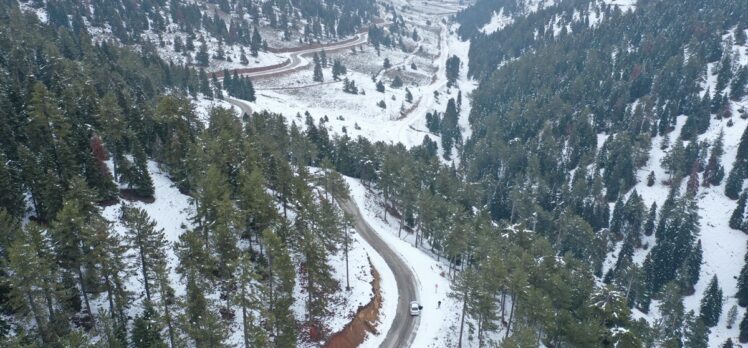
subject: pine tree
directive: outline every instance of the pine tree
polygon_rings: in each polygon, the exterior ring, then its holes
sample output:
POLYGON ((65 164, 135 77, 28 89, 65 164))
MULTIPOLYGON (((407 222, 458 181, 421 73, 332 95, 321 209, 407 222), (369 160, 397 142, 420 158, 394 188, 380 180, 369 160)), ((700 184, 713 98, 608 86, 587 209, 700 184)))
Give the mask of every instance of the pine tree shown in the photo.
POLYGON ((705 292, 701 302, 700 312, 700 316, 704 322, 705 325, 709 327, 713 327, 717 325, 720 316, 722 312, 722 304, 723 298, 721 289, 719 286, 717 278, 715 274, 710 282, 705 292))
POLYGON ((663 287, 661 304, 659 306, 662 317, 662 325, 658 327, 663 346, 672 347, 681 346, 684 336, 684 323, 686 316, 684 312, 684 307, 681 292, 676 283, 671 282, 663 287))
POLYGON ((10 288, 9 299, 12 307, 20 317, 25 318, 29 316, 33 318, 33 325, 36 329, 42 342, 47 343, 51 341, 54 334, 51 327, 58 319, 59 313, 53 304, 56 284, 51 281, 53 276, 59 272, 55 266, 49 242, 44 236, 42 229, 35 222, 30 222, 26 227, 22 238, 17 239, 7 250, 7 268, 9 272, 6 280, 10 288))
POLYGON ((239 259, 239 274, 237 280, 239 289, 234 295, 233 302, 241 307, 242 330, 244 345, 245 348, 254 347, 263 347, 268 346, 269 340, 266 333, 261 327, 260 319, 264 316, 264 309, 260 308, 260 301, 258 292, 255 285, 259 279, 254 270, 254 266, 248 253, 244 253, 239 259), (260 311, 260 317, 256 319, 255 312, 260 311))
POLYGON ((748 312, 747 310, 741 321, 739 328, 739 342, 742 343, 748 343, 748 312))
POLYGON ((461 62, 458 56, 454 55, 447 59, 445 71, 447 79, 450 84, 454 84, 459 75, 460 66, 461 62))
POLYGON ((214 73, 211 78, 211 84, 213 85, 214 91, 214 95, 219 99, 223 99, 222 85, 221 84, 218 80, 216 74, 214 73))
POLYGON ((182 322, 183 330, 194 343, 196 347, 221 347, 226 337, 225 326, 220 320, 216 313, 212 310, 211 301, 205 297, 206 284, 202 284, 196 279, 198 276, 194 274, 187 275, 186 296, 184 300, 184 311, 182 322))
POLYGON ((133 147, 134 168, 133 166, 134 175, 132 181, 128 182, 128 185, 134 186, 136 193, 142 197, 151 197, 154 195, 155 191, 151 177, 148 170, 147 156, 142 146, 137 142, 133 147))
POLYGON ((344 75, 348 72, 347 71, 346 67, 343 65, 339 59, 335 59, 333 62, 332 69, 332 74, 333 78, 336 82, 340 80, 340 75, 344 75))
POLYGON ((741 171, 741 177, 747 168, 748 164, 748 126, 747 126, 741 136, 741 138, 738 146, 736 159, 735 166, 740 167, 741 171))
POLYGON ((327 68, 328 64, 327 54, 326 53, 324 49, 322 49, 319 53, 320 64, 323 68, 327 68))
POLYGON ((406 87, 405 92, 405 101, 409 103, 412 103, 413 99, 413 96, 410 90, 406 87))
POLYGON ((712 145, 712 149, 703 174, 703 186, 718 186, 721 182, 724 176, 724 168, 720 163, 720 159, 723 153, 723 140, 724 134, 722 130, 721 130, 717 138, 712 145))
POLYGON ((723 53, 722 60, 720 63, 719 68, 717 79, 716 90, 721 91, 726 87, 732 77, 732 56, 729 50, 723 53))
POLYGON ((699 240, 690 252, 679 271, 679 278, 680 280, 679 285, 686 295, 690 295, 694 293, 695 289, 694 288, 699 279, 702 261, 703 261, 703 251, 701 241, 699 240))
POLYGON ((21 216, 24 210, 24 203, 19 179, 14 178, 8 166, 8 162, 3 152, 0 150, 0 192, 4 192, 0 197, 0 209, 4 209, 12 215, 15 216, 21 216))
POLYGON ((239 207, 241 210, 241 216, 245 217, 244 225, 245 229, 244 238, 248 239, 251 245, 253 236, 256 239, 262 235, 262 230, 266 228, 271 224, 276 213, 272 204, 272 199, 265 191, 264 177, 258 168, 244 168, 240 174, 239 179, 240 184, 239 207))
POLYGON ((202 42, 198 51, 195 56, 195 62, 196 60, 198 66, 205 67, 209 66, 209 62, 210 58, 207 45, 205 42, 202 42))
POLYGON ((95 134, 90 138, 90 144, 91 156, 85 158, 85 175, 87 182, 92 188, 97 190, 99 196, 102 201, 116 200, 117 188, 112 180, 112 176, 105 162, 107 156, 101 138, 95 134))
POLYGON ((101 338, 98 343, 102 346, 114 348, 125 348, 128 346, 127 327, 115 319, 118 316, 102 309, 99 313, 99 318, 97 328, 97 330, 101 338))
POLYGON ((399 75, 396 75, 391 83, 390 87, 395 88, 399 88, 403 86, 403 82, 399 75))
POLYGON ((266 243, 268 259, 265 296, 269 310, 268 324, 275 336, 275 347, 284 347, 295 346, 297 342, 296 324, 291 307, 294 303, 295 271, 289 253, 285 244, 271 229, 266 229, 263 234, 263 239, 266 243))
POLYGON ((709 330, 703 321, 695 315, 693 311, 689 311, 685 316, 684 339, 683 346, 690 348, 709 348, 709 330))
POLYGON ((165 258, 155 263, 153 269, 155 283, 160 301, 160 313, 159 320, 166 326, 169 339, 169 347, 177 347, 176 322, 174 314, 174 308, 177 301, 174 290, 171 285, 171 281, 169 277, 171 271, 167 263, 165 258))
POLYGON ((313 81, 318 82, 323 82, 324 79, 321 65, 317 59, 314 64, 313 77, 313 81))
POLYGON ((740 100, 746 93, 746 86, 748 83, 748 68, 745 66, 741 66, 737 71, 735 75, 730 84, 731 88, 730 98, 736 101, 740 100))
POLYGON ((738 305, 742 307, 748 306, 748 255, 747 253, 744 259, 744 264, 740 272, 738 279, 738 285, 737 283, 738 290, 735 296, 738 300, 738 305))
POLYGON ((148 302, 153 302, 151 287, 154 285, 155 271, 156 264, 162 261, 166 256, 166 250, 167 244, 163 229, 158 229, 155 221, 151 220, 146 211, 142 209, 133 207, 122 206, 122 215, 123 223, 126 228, 125 234, 127 242, 131 250, 136 251, 135 265, 142 278, 145 292, 148 302))
POLYGON ((129 276, 129 268, 125 259, 127 248, 118 234, 111 233, 103 226, 96 229, 92 239, 86 243, 97 246, 88 258, 87 267, 98 265, 100 276, 100 287, 105 291, 108 304, 109 322, 107 326, 111 327, 114 333, 109 341, 122 346, 126 346, 127 317, 126 310, 130 303, 131 293, 126 289, 125 278, 129 276))
POLYGON ((182 38, 178 35, 176 35, 174 39, 173 46, 173 48, 175 52, 182 52, 184 44, 182 38))
POLYGON ((615 204, 610 223, 610 227, 609 229, 612 234, 616 236, 620 236, 623 224, 624 224, 624 206, 623 197, 620 195, 615 204))
POLYGON ((142 314, 136 317, 133 323, 131 338, 132 346, 137 347, 162 348, 167 348, 168 346, 161 338, 162 328, 158 319, 158 315, 149 299, 144 302, 142 314))
POLYGON ((656 180, 654 171, 651 171, 649 175, 647 177, 647 186, 650 187, 654 186, 656 180))
POLYGON ((205 70, 201 67, 198 73, 198 80, 199 92, 204 95, 207 99, 212 100, 213 96, 213 89, 211 88, 209 79, 205 70))
POLYGON ((248 56, 247 58, 246 53, 243 47, 240 47, 240 64, 244 65, 248 65, 249 63, 248 56))
POLYGON ((738 198, 742 189, 742 185, 744 178, 744 174, 742 166, 740 162, 736 160, 728 176, 725 187, 725 195, 729 198, 734 200, 738 198))
POLYGON ((56 175, 62 182, 66 182, 76 175, 75 160, 68 141, 73 137, 70 123, 64 120, 64 116, 53 93, 48 90, 45 85, 37 81, 33 86, 30 101, 27 106, 28 120, 26 126, 27 144, 30 149, 36 153, 46 157, 50 164, 49 168, 53 170, 56 175))
POLYGON ((737 317, 738 307, 737 305, 733 305, 728 311, 727 314, 726 325, 727 329, 732 329, 732 328, 736 321, 737 317))
POLYGON ((256 26, 255 26, 253 30, 253 31, 250 43, 250 50, 251 54, 253 57, 257 57, 262 45, 262 38, 256 26))
POLYGON ((454 145, 458 143, 461 137, 458 122, 459 115, 458 115, 455 102, 451 97, 448 101, 447 106, 440 124, 442 147, 444 151, 445 160, 449 158, 453 144, 454 145))
POLYGON ((297 217, 294 222, 295 235, 298 240, 296 247, 303 259, 303 273, 302 278, 307 297, 306 304, 308 322, 310 326, 321 330, 321 319, 329 314, 329 303, 331 296, 338 288, 338 283, 332 276, 332 269, 327 262, 328 248, 326 237, 330 231, 323 227, 322 217, 324 213, 312 203, 312 198, 304 178, 307 174, 300 172, 298 177, 296 198, 299 202, 300 209, 297 217))
POLYGON ((645 223, 643 229, 644 234, 647 236, 651 236, 654 230, 656 221, 657 213, 657 205, 654 201, 650 207, 648 215, 645 223))
POLYGON ((87 316, 94 322, 89 297, 92 279, 100 278, 96 275, 96 264, 90 264, 97 260, 90 256, 100 254, 100 245, 88 243, 96 238, 96 234, 106 230, 108 224, 100 214, 97 208, 93 203, 96 199, 96 194, 88 188, 83 179, 77 177, 71 180, 71 185, 65 198, 65 203, 52 224, 52 235, 54 242, 56 256, 60 262, 60 266, 75 275, 81 297, 83 297, 87 316))
POLYGON ((376 91, 382 93, 384 93, 385 89, 385 87, 381 80, 376 83, 376 91))
POLYGON ((728 338, 725 342, 721 347, 722 348, 734 348, 734 344, 731 338, 728 338))
POLYGON ((729 221, 729 227, 733 229, 740 230, 743 228, 744 213, 746 204, 746 200, 748 199, 748 193, 744 190, 741 194, 738 200, 737 206, 734 211, 733 211, 729 221))

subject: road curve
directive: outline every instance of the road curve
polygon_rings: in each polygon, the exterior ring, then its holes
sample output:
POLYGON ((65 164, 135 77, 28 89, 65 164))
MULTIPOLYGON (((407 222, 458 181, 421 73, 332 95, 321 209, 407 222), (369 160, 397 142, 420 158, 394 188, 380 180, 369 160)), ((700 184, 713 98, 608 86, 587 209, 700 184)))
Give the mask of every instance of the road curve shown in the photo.
POLYGON ((241 110, 242 114, 247 114, 248 116, 252 116, 253 111, 252 109, 246 101, 227 97, 225 100, 226 101, 231 104, 237 107, 241 110))
POLYGON ((338 199, 341 208, 354 219, 356 231, 362 236, 364 240, 374 248, 376 252, 380 254, 394 274, 398 291, 398 297, 396 314, 392 324, 380 348, 400 348, 409 347, 413 340, 420 321, 420 316, 412 317, 409 312, 409 304, 411 300, 417 299, 415 277, 411 269, 389 245, 383 241, 376 231, 369 225, 363 217, 357 205, 350 199, 338 199))
POLYGON ((357 33, 353 39, 335 43, 326 44, 318 47, 306 48, 295 48, 290 52, 286 52, 287 60, 282 65, 265 70, 244 73, 241 75, 253 78, 258 78, 269 77, 293 71, 308 66, 310 62, 302 57, 304 56, 311 55, 316 52, 323 50, 329 53, 357 46, 368 42, 368 32, 362 33, 357 33))

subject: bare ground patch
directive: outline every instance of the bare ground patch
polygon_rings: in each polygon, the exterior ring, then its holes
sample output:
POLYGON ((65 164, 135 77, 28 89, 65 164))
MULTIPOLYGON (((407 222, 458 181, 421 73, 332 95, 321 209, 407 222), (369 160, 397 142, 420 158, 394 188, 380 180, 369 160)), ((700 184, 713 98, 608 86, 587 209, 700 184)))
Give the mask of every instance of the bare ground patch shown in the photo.
POLYGON ((377 334, 376 326, 378 322, 380 309, 382 304, 382 297, 380 289, 380 277, 377 271, 369 260, 373 279, 371 283, 374 295, 370 301, 364 306, 359 307, 353 319, 340 331, 334 334, 324 345, 325 348, 351 348, 356 347, 363 343, 368 333, 377 334))

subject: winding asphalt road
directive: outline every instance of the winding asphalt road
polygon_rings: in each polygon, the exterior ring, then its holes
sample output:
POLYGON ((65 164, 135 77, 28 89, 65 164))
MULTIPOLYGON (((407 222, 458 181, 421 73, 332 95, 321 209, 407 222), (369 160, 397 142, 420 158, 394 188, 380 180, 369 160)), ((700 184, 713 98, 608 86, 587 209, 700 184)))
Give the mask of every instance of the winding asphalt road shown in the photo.
MULTIPOLYGON (((411 269, 403 260, 378 234, 366 221, 355 202, 350 199, 337 198, 338 202, 343 210, 354 219, 354 226, 356 230, 368 244, 372 246, 378 254, 380 254, 393 273, 397 284, 398 296, 396 314, 383 342, 379 347, 384 348, 402 348, 410 346, 415 336, 420 320, 420 316, 411 316, 409 310, 410 301, 418 299, 418 294, 416 290, 415 277, 411 269)), ((251 115, 253 110, 247 103, 241 100, 226 97, 226 101, 237 107, 244 113, 251 115)))
POLYGON ((287 56, 287 60, 281 65, 265 70, 243 73, 241 75, 253 78, 264 78, 286 73, 306 67, 310 64, 309 60, 303 58, 303 56, 311 55, 324 49, 328 53, 351 48, 368 42, 368 32, 357 33, 353 39, 344 41, 337 43, 326 44, 319 47, 294 49, 292 51, 283 53, 282 54, 287 56))
POLYGON ((228 97, 224 100, 231 104, 239 108, 243 114, 247 114, 248 116, 252 116, 253 111, 252 109, 248 103, 244 101, 239 99, 229 98, 228 97))
POLYGON ((338 200, 341 207, 346 213, 354 218, 356 231, 362 236, 364 240, 374 248, 376 252, 380 254, 394 274, 398 291, 398 297, 396 315, 383 343, 379 347, 386 348, 403 348, 411 345, 420 322, 420 316, 411 316, 409 312, 409 304, 411 300, 417 300, 417 295, 414 275, 411 269, 396 252, 392 249, 364 219, 357 205, 350 199, 339 199, 338 200))

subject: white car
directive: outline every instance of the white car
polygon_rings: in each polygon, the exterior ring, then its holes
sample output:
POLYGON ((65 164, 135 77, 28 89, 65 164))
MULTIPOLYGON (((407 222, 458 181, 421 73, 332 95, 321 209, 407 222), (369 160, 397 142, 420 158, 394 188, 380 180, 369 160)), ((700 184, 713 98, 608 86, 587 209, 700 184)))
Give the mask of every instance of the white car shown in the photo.
POLYGON ((410 312, 411 316, 416 316, 420 315, 421 311, 423 307, 416 301, 411 301, 410 306, 410 312))

